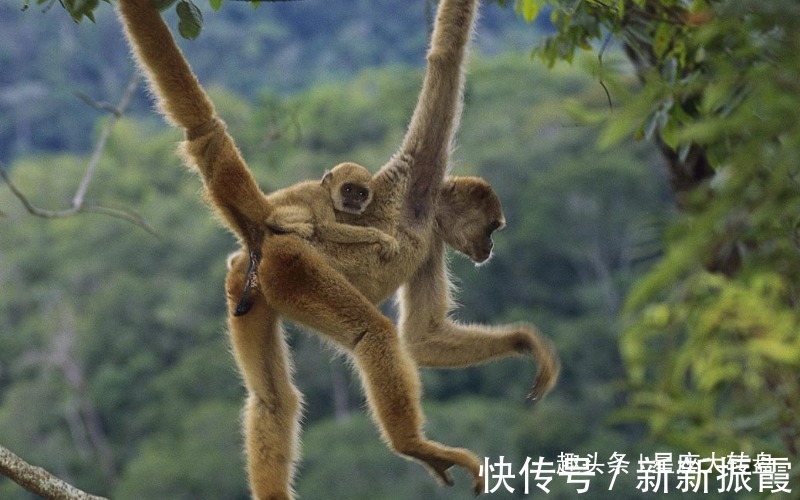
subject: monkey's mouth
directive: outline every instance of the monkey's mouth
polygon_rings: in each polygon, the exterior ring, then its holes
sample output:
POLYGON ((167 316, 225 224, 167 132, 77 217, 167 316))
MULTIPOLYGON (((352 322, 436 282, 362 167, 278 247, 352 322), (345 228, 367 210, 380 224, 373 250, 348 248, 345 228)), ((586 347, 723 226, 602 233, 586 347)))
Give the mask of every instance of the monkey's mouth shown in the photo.
POLYGON ((343 203, 343 208, 344 208, 346 212, 354 214, 360 214, 362 211, 362 206, 360 203, 347 202, 343 203))
POLYGON ((477 247, 473 248, 469 255, 470 259, 474 261, 477 264, 482 264, 488 261, 492 255, 493 245, 491 241, 485 245, 481 247, 477 247))

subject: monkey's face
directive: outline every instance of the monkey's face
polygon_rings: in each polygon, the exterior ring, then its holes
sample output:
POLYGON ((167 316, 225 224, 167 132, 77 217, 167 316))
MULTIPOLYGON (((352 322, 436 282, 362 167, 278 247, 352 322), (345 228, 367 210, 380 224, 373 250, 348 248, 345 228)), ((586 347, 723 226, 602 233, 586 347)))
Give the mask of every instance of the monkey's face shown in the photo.
POLYGON ((362 214, 371 202, 373 193, 370 187, 372 176, 366 168, 353 163, 344 163, 337 166, 323 177, 323 184, 328 187, 335 210, 357 215, 362 214))
POLYGON ((505 227, 505 220, 499 199, 489 184, 482 179, 473 177, 451 177, 444 181, 437 216, 438 232, 445 242, 455 250, 465 255, 478 264, 485 263, 491 257, 494 244, 492 238, 494 232, 505 227))
POLYGON ((492 254, 494 244, 492 238, 494 231, 504 229, 505 223, 502 213, 484 213, 474 214, 471 224, 463 228, 464 233, 463 238, 458 246, 453 246, 454 249, 464 254, 477 264, 482 264, 488 261, 492 254))
POLYGON ((443 231, 443 238, 448 245, 458 252, 464 255, 477 264, 484 264, 490 259, 494 247, 493 236, 494 231, 502 229, 505 225, 502 214, 492 215, 475 211, 469 217, 455 223, 443 231))
POLYGON ((337 210, 354 214, 361 214, 366 208, 371 200, 371 192, 368 187, 358 183, 345 182, 339 187, 338 196, 334 196, 334 206, 337 210))

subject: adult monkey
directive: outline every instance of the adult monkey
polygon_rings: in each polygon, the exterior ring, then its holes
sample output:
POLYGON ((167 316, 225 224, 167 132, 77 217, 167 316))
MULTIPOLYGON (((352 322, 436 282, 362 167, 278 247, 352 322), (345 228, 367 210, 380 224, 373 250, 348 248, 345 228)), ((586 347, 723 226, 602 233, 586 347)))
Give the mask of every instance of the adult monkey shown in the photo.
MULTIPOLYGON (((536 387, 544 393, 554 385, 558 364, 548 344, 530 328, 466 329, 444 319, 449 305, 448 284, 441 257, 443 241, 461 242, 460 235, 437 233, 436 218, 452 208, 443 194, 443 181, 462 104, 463 62, 478 0, 443 0, 438 10, 423 88, 401 150, 374 176, 378 179, 396 175, 402 164, 410 171, 406 189, 388 202, 401 201, 400 217, 386 217, 387 204, 374 202, 352 222, 395 232, 401 250, 389 265, 368 248, 360 250, 325 241, 309 243, 293 235, 271 235, 263 225, 273 208, 263 195, 155 8, 146 0, 120 0, 120 11, 137 58, 147 72, 162 108, 170 121, 186 130, 185 156, 201 173, 210 203, 256 259, 260 291, 249 314, 229 318, 234 353, 249 393, 245 418, 249 478, 252 491, 257 498, 289 498, 300 399, 289 378, 287 357, 279 324, 282 317, 314 329, 350 352, 361 374, 370 407, 388 443, 399 453, 422 462, 434 476, 447 484, 453 484, 448 469, 458 464, 472 473, 476 493, 482 490, 478 459, 466 450, 448 447, 426 439, 421 431, 420 390, 416 367, 391 322, 373 305, 387 299, 401 284, 409 282, 403 297, 412 296, 404 310, 421 298, 414 293, 421 286, 433 286, 440 290, 423 312, 430 320, 409 342, 424 341, 427 332, 448 337, 450 343, 424 363, 434 366, 469 364, 529 350, 539 360, 536 387)), ((248 259, 234 257, 226 285, 231 309, 247 278, 248 259)), ((490 240, 491 232, 503 224, 494 214, 478 213, 478 218, 461 223, 465 231, 480 233, 480 240, 490 240)), ((463 190, 456 181, 453 190, 468 198, 472 190, 463 190)), ((413 323, 406 317, 403 324, 408 328, 413 323)))

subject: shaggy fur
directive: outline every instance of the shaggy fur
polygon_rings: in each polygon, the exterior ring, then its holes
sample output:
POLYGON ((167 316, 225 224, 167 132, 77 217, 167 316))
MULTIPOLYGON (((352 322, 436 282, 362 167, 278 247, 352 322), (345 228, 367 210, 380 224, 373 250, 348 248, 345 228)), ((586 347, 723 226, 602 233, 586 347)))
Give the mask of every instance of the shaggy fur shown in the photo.
POLYGON ((539 363, 535 387, 543 394, 556 382, 559 363, 548 341, 527 325, 502 327, 460 326, 446 318, 452 306, 444 257, 445 242, 479 263, 491 256, 491 234, 505 223, 499 201, 489 185, 477 178, 445 178, 463 101, 463 67, 478 0, 442 0, 438 8, 422 91, 401 148, 372 178, 373 200, 361 214, 335 213, 338 222, 372 228, 396 237, 397 253, 388 262, 367 245, 350 245, 314 236, 307 240, 295 234, 276 234, 265 224, 275 212, 275 203, 259 189, 232 140, 157 12, 147 0, 120 0, 120 12, 135 56, 146 71, 160 107, 171 123, 185 129, 184 158, 200 173, 210 205, 239 238, 245 251, 232 255, 226 284, 231 344, 249 395, 244 416, 249 482, 255 498, 292 498, 291 484, 296 460, 301 399, 291 380, 290 360, 280 325, 283 318, 311 328, 349 352, 360 373, 371 411, 387 443, 399 454, 419 461, 443 484, 453 484, 449 469, 457 464, 471 473, 476 494, 483 490, 479 459, 467 450, 445 446, 427 439, 422 432, 421 393, 417 362, 432 366, 463 366, 514 354, 531 354, 539 363), (405 284, 401 296, 402 336, 376 306, 405 284), (235 316, 237 301, 248 280, 248 268, 253 268, 259 286, 248 314, 235 316))

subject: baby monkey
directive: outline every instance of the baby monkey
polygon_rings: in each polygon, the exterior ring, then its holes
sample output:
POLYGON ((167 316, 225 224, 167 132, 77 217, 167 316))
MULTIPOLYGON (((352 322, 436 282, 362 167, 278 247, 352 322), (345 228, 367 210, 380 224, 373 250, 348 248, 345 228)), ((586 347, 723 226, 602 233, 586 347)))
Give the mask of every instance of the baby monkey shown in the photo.
POLYGON ((268 198, 275 208, 266 221, 266 226, 275 233, 280 234, 293 233, 305 239, 315 236, 321 240, 343 243, 373 243, 379 245, 378 251, 382 257, 388 259, 394 256, 398 250, 397 239, 373 227, 363 227, 337 222, 335 211, 358 215, 362 214, 373 199, 374 193, 371 186, 373 176, 365 167, 350 162, 340 164, 325 173, 321 182, 307 181, 272 193, 268 198))
MULTIPOLYGON (((337 222, 336 212, 361 215, 373 200, 372 175, 364 166, 348 162, 338 165, 325 173, 321 181, 307 181, 273 192, 267 197, 274 209, 265 222, 266 227, 275 234, 295 234, 304 239, 313 238, 340 243, 365 244, 378 244, 378 254, 385 260, 393 258, 400 251, 396 238, 373 227, 363 227, 337 222)), ((239 316, 247 313, 253 302, 251 295, 257 287, 257 269, 260 258, 257 249, 251 249, 247 281, 233 315, 239 316)))

